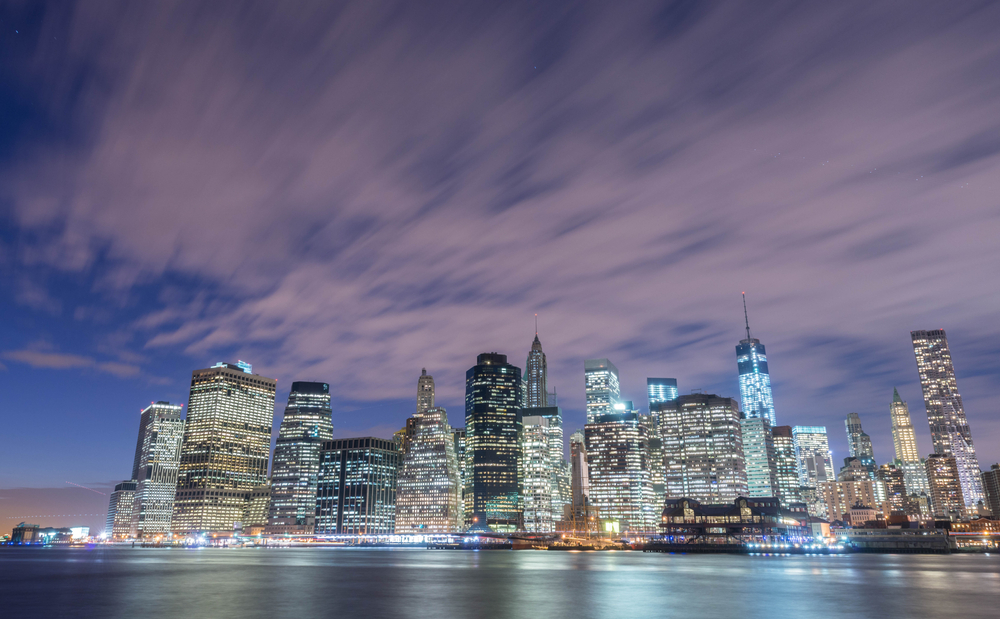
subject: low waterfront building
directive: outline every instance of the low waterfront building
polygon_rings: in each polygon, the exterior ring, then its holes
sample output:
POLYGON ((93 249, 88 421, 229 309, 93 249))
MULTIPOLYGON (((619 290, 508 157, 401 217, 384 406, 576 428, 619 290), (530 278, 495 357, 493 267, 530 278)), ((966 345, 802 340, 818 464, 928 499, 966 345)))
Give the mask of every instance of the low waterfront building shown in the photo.
POLYGON ((13 528, 10 540, 12 544, 29 544, 38 542, 38 532, 41 527, 37 524, 32 524, 21 522, 13 528))
POLYGON ((740 536, 782 535, 805 536, 810 534, 809 516, 803 508, 793 510, 783 508, 778 497, 738 497, 733 503, 705 504, 691 498, 667 498, 661 516, 660 527, 664 535, 705 536, 713 535, 740 536))
POLYGON ((346 534, 381 535, 394 533, 396 525, 397 474, 399 470, 399 448, 395 441, 371 437, 334 439, 323 443, 321 448, 316 501, 316 534, 346 534))

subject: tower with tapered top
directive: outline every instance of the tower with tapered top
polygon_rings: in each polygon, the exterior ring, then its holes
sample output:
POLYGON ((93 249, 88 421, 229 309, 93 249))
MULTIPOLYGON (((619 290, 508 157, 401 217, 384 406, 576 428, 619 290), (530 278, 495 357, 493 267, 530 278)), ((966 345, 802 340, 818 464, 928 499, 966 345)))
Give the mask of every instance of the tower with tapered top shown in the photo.
POLYGON ((752 337, 749 325, 744 292, 743 296, 746 330, 746 338, 742 340, 736 348, 737 356, 742 411, 747 418, 766 418, 772 426, 776 426, 776 421, 765 347, 758 339, 752 337))

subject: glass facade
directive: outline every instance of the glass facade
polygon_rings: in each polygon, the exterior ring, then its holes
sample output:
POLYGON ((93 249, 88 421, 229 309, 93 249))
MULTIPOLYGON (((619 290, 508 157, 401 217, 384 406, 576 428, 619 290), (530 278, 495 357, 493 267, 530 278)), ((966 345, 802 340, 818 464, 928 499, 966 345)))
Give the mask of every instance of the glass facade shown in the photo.
POLYGON ((521 457, 522 407, 523 386, 520 369, 507 363, 506 355, 495 353, 485 353, 478 356, 476 365, 466 372, 466 467, 465 516, 467 525, 481 525, 484 519, 492 529, 505 532, 516 530, 522 526, 522 505, 520 495, 521 473, 518 466, 521 457))
POLYGON ((319 382, 293 382, 275 446, 271 478, 271 501, 266 532, 270 534, 311 534, 315 528, 316 495, 320 461, 320 453, 324 443, 331 440, 333 432, 331 398, 328 384, 319 382))
POLYGON ((791 426, 779 426, 772 429, 772 439, 775 457, 775 476, 778 489, 778 494, 783 508, 787 508, 793 503, 804 502, 800 489, 800 483, 793 435, 791 426))
POLYGON ((951 353, 944 330, 910 332, 916 359, 935 454, 953 456, 956 461, 966 507, 973 508, 984 496, 981 479, 981 471, 964 409, 962 398, 958 391, 951 353))
POLYGON ((674 378, 647 378, 647 385, 648 405, 651 411, 654 403, 675 400, 678 396, 677 380, 674 378))
POLYGON ((589 479, 589 505, 595 507, 601 520, 614 519, 619 521, 620 530, 643 531, 656 531, 661 507, 656 504, 649 472, 650 464, 648 425, 635 411, 627 410, 598 416, 584 428, 589 479))
POLYGON ((315 502, 316 534, 337 534, 382 535, 395 533, 396 527, 397 473, 399 469, 399 449, 394 441, 371 437, 326 440, 322 445, 315 502))
POLYGON ((792 430, 801 494, 810 514, 818 516, 827 516, 827 507, 821 485, 826 482, 836 481, 836 471, 833 467, 826 428, 818 426, 794 426, 792 430))
POLYGON ((907 495, 929 494, 929 486, 927 480, 924 460, 920 456, 915 436, 915 432, 906 401, 902 401, 897 389, 894 388, 893 400, 890 405, 890 411, 896 466, 903 471, 907 495))
POLYGON ((132 512, 132 528, 135 535, 140 538, 170 533, 184 430, 184 422, 181 417, 183 406, 161 401, 152 404, 143 410, 140 417, 140 430, 134 462, 133 476, 137 483, 134 506, 132 512))
POLYGON ((780 497, 777 479, 776 457, 771 426, 767 418, 745 418, 740 421, 742 436, 749 497, 780 497))
POLYGON ((105 536, 110 539, 125 539, 133 537, 132 526, 132 515, 137 484, 135 480, 127 480, 116 485, 114 490, 110 497, 105 530, 105 536))
POLYGON ((553 509, 559 490, 557 472, 551 457, 550 440, 551 427, 548 418, 535 415, 524 415, 523 420, 523 480, 522 489, 524 508, 524 530, 532 532, 548 532, 553 530, 556 517, 553 509))
POLYGON ((620 400, 620 389, 618 369, 607 359, 585 360, 585 383, 587 423, 592 423, 599 417, 614 412, 613 405, 620 400))
POLYGON ((749 418, 762 417, 767 418, 772 426, 776 425, 776 420, 765 348, 756 338, 749 338, 741 341, 736 348, 738 365, 740 394, 744 415, 749 418))
POLYGON ((456 450, 456 438, 448 422, 447 414, 444 408, 436 407, 416 414, 414 433, 408 450, 403 456, 396 497, 395 524, 395 533, 403 534, 418 533, 454 533, 461 530, 463 521, 460 471, 456 450))

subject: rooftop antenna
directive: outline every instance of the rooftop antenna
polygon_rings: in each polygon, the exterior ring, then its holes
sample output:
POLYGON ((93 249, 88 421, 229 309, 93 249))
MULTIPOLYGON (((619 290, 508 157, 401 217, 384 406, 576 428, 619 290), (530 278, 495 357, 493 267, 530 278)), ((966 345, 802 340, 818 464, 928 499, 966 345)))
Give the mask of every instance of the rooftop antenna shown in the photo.
POLYGON ((747 340, 751 339, 750 329, 749 327, 747 311, 745 297, 745 290, 743 293, 742 291, 744 309, 746 328, 747 340))
POLYGON ((537 320, 537 313, 535 313, 535 333, 536 337, 538 335, 537 320))

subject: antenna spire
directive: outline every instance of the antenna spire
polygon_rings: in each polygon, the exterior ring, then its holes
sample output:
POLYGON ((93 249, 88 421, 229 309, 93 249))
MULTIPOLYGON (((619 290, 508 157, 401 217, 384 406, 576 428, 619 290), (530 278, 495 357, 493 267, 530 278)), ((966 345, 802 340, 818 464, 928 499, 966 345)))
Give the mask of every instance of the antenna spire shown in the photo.
POLYGON ((535 334, 537 338, 538 332, 537 317, 537 313, 535 313, 535 334))
POLYGON ((742 294, 743 298, 743 302, 744 308, 745 319, 747 339, 751 339, 751 337, 749 325, 746 305, 745 296, 745 290, 742 294))

